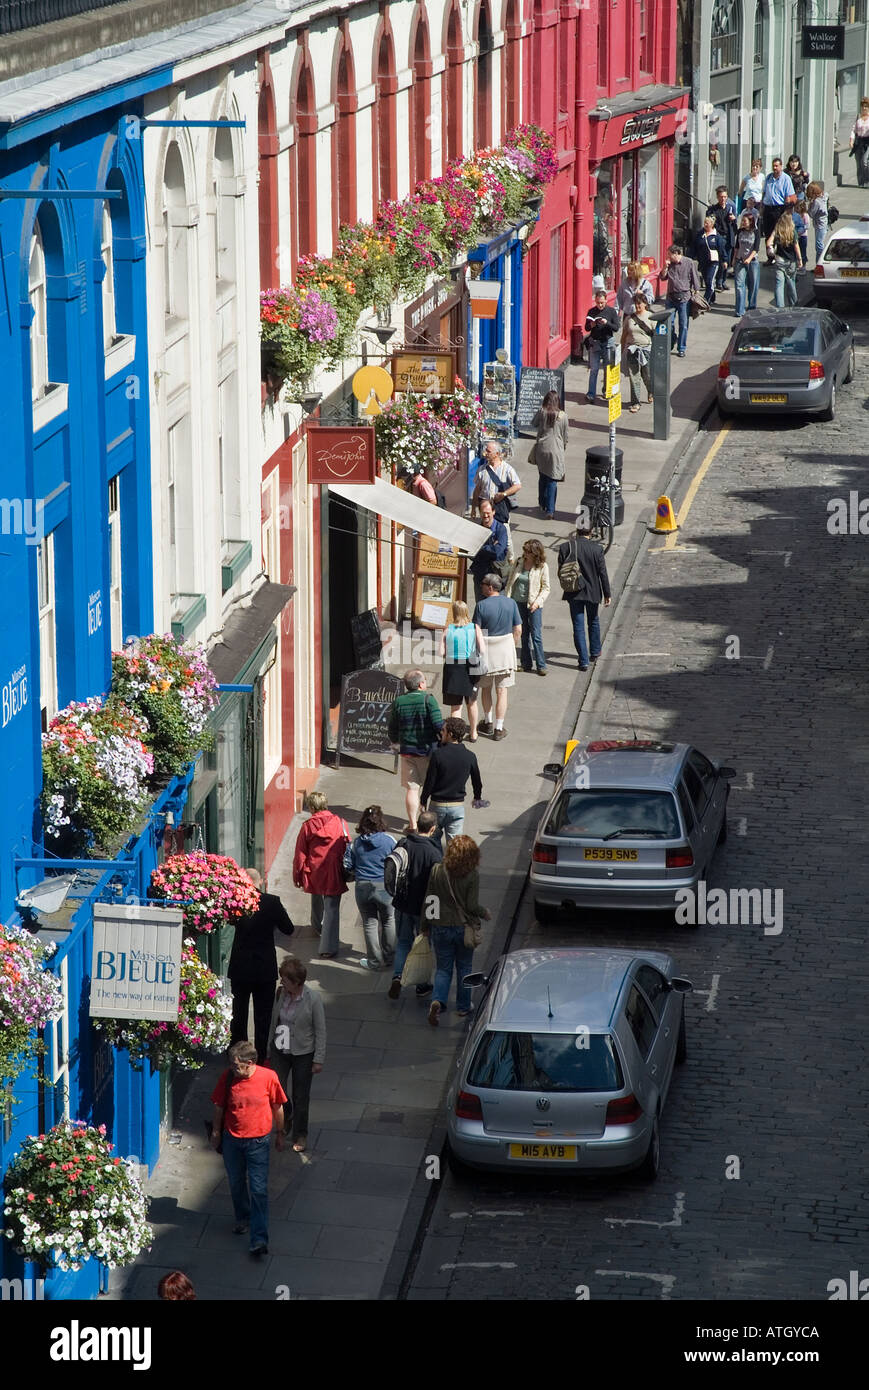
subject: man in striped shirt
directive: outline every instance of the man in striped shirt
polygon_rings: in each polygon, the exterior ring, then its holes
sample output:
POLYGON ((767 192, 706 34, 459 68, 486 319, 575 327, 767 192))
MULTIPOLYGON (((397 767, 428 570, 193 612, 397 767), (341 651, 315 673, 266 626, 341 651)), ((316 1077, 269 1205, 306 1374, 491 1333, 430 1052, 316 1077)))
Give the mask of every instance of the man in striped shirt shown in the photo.
POLYGON ((406 806, 410 830, 415 832, 420 805, 420 794, 428 769, 430 752, 437 743, 444 720, 438 703, 432 695, 426 692, 426 677, 420 669, 410 669, 404 675, 405 693, 394 700, 389 712, 387 724, 388 735, 393 748, 401 754, 402 784, 406 791, 406 806))

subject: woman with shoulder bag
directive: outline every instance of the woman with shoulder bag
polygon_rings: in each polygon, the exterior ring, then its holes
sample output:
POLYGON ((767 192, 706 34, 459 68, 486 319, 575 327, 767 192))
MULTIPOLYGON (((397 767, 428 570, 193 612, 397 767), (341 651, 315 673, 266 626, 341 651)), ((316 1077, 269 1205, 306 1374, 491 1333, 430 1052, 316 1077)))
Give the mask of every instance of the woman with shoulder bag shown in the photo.
POLYGON ((395 953, 396 939, 395 914, 391 896, 386 892, 384 884, 384 863, 398 841, 386 831, 382 810, 379 805, 372 805, 364 810, 357 828, 357 837, 347 849, 344 858, 345 877, 355 882, 355 897, 362 921, 367 956, 358 963, 365 969, 378 971, 391 964, 395 953))
POLYGON ((542 543, 535 538, 524 543, 521 561, 517 560, 511 571, 505 591, 517 604, 522 624, 521 647, 521 664, 524 672, 532 671, 532 647, 538 675, 546 676, 546 660, 542 638, 542 607, 550 592, 549 570, 542 543))
POLYGON ((442 679, 443 701, 450 706, 450 717, 461 717, 463 702, 466 706, 470 731, 469 742, 477 742, 478 706, 478 685, 482 674, 480 658, 482 647, 482 635, 479 628, 470 621, 469 609, 463 601, 454 601, 451 606, 451 623, 441 632, 440 655, 444 662, 442 679))
POLYGON ((445 1008, 454 970, 456 975, 456 1010, 459 1017, 466 1017, 471 1011, 471 992, 463 982, 472 967, 474 949, 481 944, 480 920, 490 920, 490 911, 478 903, 480 850, 470 836, 460 835, 448 842, 442 863, 434 864, 430 872, 420 923, 421 931, 430 937, 436 960, 433 1000, 428 1013, 428 1022, 438 1027, 439 1016, 445 1008))
POLYGON ((303 1152, 307 1146, 309 1105, 312 1076, 322 1071, 325 1060, 326 1036, 325 1012, 321 996, 306 985, 307 969, 299 959, 291 955, 282 960, 279 970, 280 980, 274 1001, 269 1030, 269 1061, 291 1103, 285 1107, 285 1134, 292 1134, 293 1150, 303 1152))
POLYGON ((531 424, 537 429, 537 439, 532 449, 530 461, 537 467, 539 475, 538 500, 540 509, 549 520, 554 518, 557 496, 557 485, 565 476, 565 460, 569 431, 567 413, 561 409, 558 393, 553 390, 544 395, 540 410, 535 414, 531 424))
POLYGON ((767 242, 767 253, 773 256, 775 269, 775 308, 797 305, 797 297, 796 277, 798 268, 802 268, 802 258, 793 219, 790 213, 785 213, 777 220, 772 234, 767 242))
POLYGON ((621 344, 630 384, 630 413, 636 413, 640 407, 640 400, 636 383, 641 379, 646 391, 647 403, 652 401, 649 353, 655 329, 649 310, 648 302, 644 295, 636 294, 631 312, 625 318, 621 344))

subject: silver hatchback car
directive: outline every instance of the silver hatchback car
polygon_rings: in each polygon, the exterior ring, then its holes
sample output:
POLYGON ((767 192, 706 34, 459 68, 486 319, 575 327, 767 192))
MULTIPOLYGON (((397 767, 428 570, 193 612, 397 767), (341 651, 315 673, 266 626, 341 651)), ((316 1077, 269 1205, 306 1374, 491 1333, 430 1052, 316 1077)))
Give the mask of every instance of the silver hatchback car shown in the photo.
POLYGON ((472 1166, 507 1171, 534 1169, 579 1173, 641 1169, 645 1178, 655 1179, 660 1163, 660 1119, 675 1064, 686 1059, 684 996, 693 986, 676 975, 673 959, 663 953, 580 948, 523 949, 500 958, 489 977, 469 976, 469 981, 486 986, 447 1098, 447 1127, 451 1158, 472 1166))
POLYGON ((665 909, 676 907, 676 890, 691 888, 705 878, 717 846, 727 838, 726 812, 732 768, 718 766, 689 744, 633 740, 593 741, 575 748, 563 769, 549 763, 543 772, 558 779, 556 789, 540 821, 533 850, 530 876, 537 918, 540 923, 555 919, 559 907, 665 909))

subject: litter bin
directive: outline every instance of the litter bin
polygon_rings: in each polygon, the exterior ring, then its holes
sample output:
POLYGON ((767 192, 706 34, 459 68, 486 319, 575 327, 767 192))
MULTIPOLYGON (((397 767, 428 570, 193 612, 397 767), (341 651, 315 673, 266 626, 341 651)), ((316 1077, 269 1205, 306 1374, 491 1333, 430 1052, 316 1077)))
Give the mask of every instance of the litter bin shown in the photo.
MULTIPOLYGON (((585 481, 582 505, 589 506, 599 495, 594 487, 594 480, 604 477, 609 478, 610 466, 608 445, 600 445, 587 448, 585 459, 585 481)), ((616 490, 613 525, 621 525, 624 518, 624 503, 622 492, 623 449, 615 448, 615 464, 616 490)))

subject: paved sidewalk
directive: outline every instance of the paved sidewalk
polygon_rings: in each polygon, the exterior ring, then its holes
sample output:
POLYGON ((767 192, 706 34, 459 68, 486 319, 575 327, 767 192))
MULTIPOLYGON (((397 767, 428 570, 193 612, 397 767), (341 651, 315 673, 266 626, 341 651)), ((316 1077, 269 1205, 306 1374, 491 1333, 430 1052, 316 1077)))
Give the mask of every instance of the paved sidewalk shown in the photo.
MULTIPOLYGON (((221 1161, 205 1146, 203 1122, 211 1113, 209 1095, 221 1067, 216 1061, 195 1075, 180 1106, 177 1125, 148 1184, 155 1238, 151 1252, 112 1278, 110 1298, 152 1299, 162 1273, 180 1267, 191 1277, 201 1299, 395 1298, 428 1193, 424 1159, 441 1151, 440 1100, 465 1023, 449 1010, 436 1031, 426 1024, 426 1006, 411 993, 394 1003, 386 997, 390 974, 371 974, 358 967, 364 943, 351 887, 342 905, 340 957, 319 962, 307 899, 292 886, 291 865, 299 818, 291 827, 270 875, 269 889, 280 894, 297 926, 292 949, 311 966, 309 979, 325 998, 328 1040, 325 1069, 313 1082, 308 1153, 272 1153, 270 1256, 258 1262, 248 1258, 245 1238, 231 1236, 232 1213, 221 1161)), ((506 720, 508 738, 498 745, 483 736, 475 746, 490 808, 467 813, 466 830, 482 844, 481 899, 493 912, 475 963, 479 969, 499 954, 525 881, 532 831, 550 787, 540 776, 543 765, 559 755, 577 720, 590 677, 578 673, 569 622, 551 563, 554 591, 543 612, 548 677, 518 672, 506 720)), ((669 441, 651 440, 651 406, 619 421, 618 446, 624 449, 625 518, 607 558, 614 596, 612 615, 635 556, 653 518, 654 504, 711 407, 718 360, 733 320, 732 288, 718 307, 691 325, 687 358, 673 358, 673 428, 669 441)), ((556 521, 545 521, 536 509, 537 473, 526 463, 531 441, 516 440, 514 461, 524 482, 519 508, 513 515, 516 538, 539 537, 549 553, 570 534, 582 491, 585 448, 607 440, 606 407, 586 405, 587 368, 568 366, 566 384, 571 433, 566 480, 560 486, 556 521)), ((379 802, 395 831, 405 823, 403 794, 389 758, 377 766, 350 759, 337 769, 323 767, 318 786, 353 828, 363 807, 379 802)), ((764 267, 760 303, 770 299, 764 267)))

